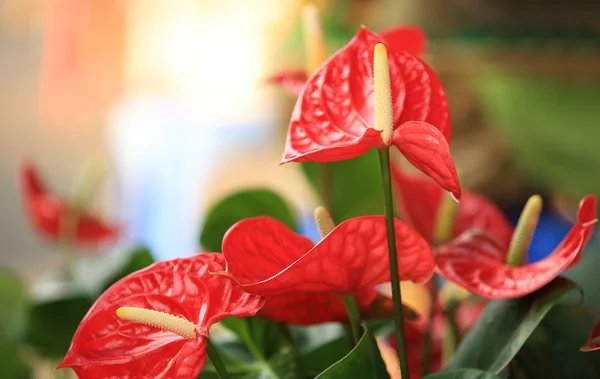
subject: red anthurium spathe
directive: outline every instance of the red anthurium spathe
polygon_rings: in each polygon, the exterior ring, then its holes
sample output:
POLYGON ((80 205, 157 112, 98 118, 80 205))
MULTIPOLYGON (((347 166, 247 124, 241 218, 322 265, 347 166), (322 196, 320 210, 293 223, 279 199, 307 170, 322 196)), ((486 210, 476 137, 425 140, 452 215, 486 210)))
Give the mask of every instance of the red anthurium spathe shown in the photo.
POLYGON ((549 256, 542 260, 534 263, 521 266, 513 266, 507 264, 508 253, 507 249, 485 233, 476 232, 467 232, 450 242, 439 247, 435 252, 437 269, 439 273, 447 279, 465 288, 472 293, 487 298, 512 298, 519 297, 537 290, 558 276, 565 270, 577 262, 592 233, 596 220, 596 200, 594 196, 588 195, 580 201, 577 221, 568 234, 549 256))
POLYGON ((591 331, 585 344, 581 347, 580 351, 587 352, 600 350, 600 319, 598 319, 594 325, 591 331))
MULTIPOLYGON (((434 233, 436 224, 445 194, 441 188, 428 178, 422 175, 406 173, 396 162, 392 162, 391 168, 393 181, 397 196, 397 200, 403 216, 424 237, 432 243, 436 243, 434 233)), ((493 202, 482 196, 469 191, 464 191, 460 202, 454 215, 451 238, 456 237, 466 231, 471 230, 480 230, 485 232, 507 248, 513 235, 513 226, 505 215, 493 202)))
POLYGON ((451 192, 457 200, 461 196, 460 185, 448 146, 451 130, 447 100, 439 81, 431 69, 418 58, 405 51, 385 48, 383 38, 363 27, 347 45, 337 52, 310 77, 299 96, 291 118, 284 154, 281 163, 310 161, 325 162, 349 159, 362 155, 372 148, 384 148, 394 144, 413 165, 434 179, 443 188, 451 192), (381 120, 392 117, 382 122, 390 131, 375 127, 375 113, 376 103, 382 109, 381 120), (391 105, 391 115, 386 111, 391 105))
POLYGON ((50 193, 35 166, 31 162, 25 161, 20 168, 21 186, 28 215, 37 232, 50 241, 57 242, 61 237, 63 223, 76 212, 77 216, 77 222, 74 229, 73 238, 76 245, 81 246, 94 246, 110 240, 116 237, 120 230, 119 226, 110 224, 87 212, 76 211, 66 200, 50 193))
MULTIPOLYGON (((242 220, 231 227, 224 237, 222 250, 227 262, 227 270, 217 274, 229 276, 248 292, 268 297, 263 315, 282 321, 305 324, 346 319, 342 315, 343 305, 338 295, 356 295, 359 308, 366 313, 373 310, 373 301, 377 300, 376 286, 390 281, 385 222, 384 216, 366 216, 347 220, 336 227, 316 245, 306 237, 298 235, 282 223, 270 217, 259 217, 242 220), (329 305, 321 311, 314 311, 309 321, 303 322, 294 309, 310 303, 329 305)), ((421 282, 428 280, 433 272, 433 257, 427 242, 410 227, 396 219, 396 233, 398 248, 400 279, 421 282)))
POLYGON ((264 302, 264 298, 246 293, 229 279, 209 274, 224 269, 225 263, 222 255, 215 253, 202 253, 189 258, 159 262, 123 278, 104 292, 85 316, 73 338, 71 346, 59 368, 71 367, 80 378, 138 378, 142 379, 161 378, 193 379, 199 375, 206 361, 206 341, 211 326, 229 316, 248 317, 255 315, 264 302), (133 321, 137 313, 146 316, 133 321))
MULTIPOLYGON (((426 49, 427 39, 425 33, 419 27, 408 25, 404 25, 387 29, 379 33, 382 38, 390 49, 405 51, 420 58, 426 49)), ((307 70, 285 70, 272 75, 266 79, 266 84, 277 83, 282 84, 289 93, 295 96, 299 95, 310 74, 307 70)))

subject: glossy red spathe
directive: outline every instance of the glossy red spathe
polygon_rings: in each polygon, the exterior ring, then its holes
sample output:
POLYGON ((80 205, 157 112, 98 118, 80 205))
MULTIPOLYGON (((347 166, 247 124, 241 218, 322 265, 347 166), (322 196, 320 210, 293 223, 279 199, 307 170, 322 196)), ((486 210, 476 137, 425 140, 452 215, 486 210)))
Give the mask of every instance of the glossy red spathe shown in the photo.
MULTIPOLYGON (((25 161, 21 164, 20 171, 21 187, 28 216, 36 231, 47 240, 55 242, 61 238, 63 224, 75 211, 66 200, 50 192, 33 163, 29 161, 25 161)), ((74 243, 78 246, 94 246, 113 239, 117 237, 120 230, 119 226, 111 224, 88 212, 79 212, 73 237, 74 243)))
POLYGON ((385 143, 380 132, 374 129, 374 105, 373 60, 375 46, 385 40, 363 27, 347 45, 337 52, 308 79, 299 96, 291 118, 282 163, 311 161, 325 162, 349 159, 362 155, 372 148, 384 148, 393 143, 418 168, 434 179, 445 189, 453 193, 456 198, 460 198, 460 187, 453 162, 450 157, 448 142, 450 138, 451 128, 447 100, 439 81, 431 69, 417 57, 401 50, 388 49, 394 136, 391 141, 385 143))
POLYGON ((508 253, 507 248, 485 233, 474 231, 468 231, 449 243, 440 246, 435 252, 437 271, 447 279, 465 288, 474 294, 487 298, 515 298, 531 293, 548 283, 577 262, 590 237, 596 222, 596 200, 594 196, 589 195, 581 200, 579 207, 578 220, 564 239, 549 256, 540 261, 522 266, 510 266, 506 263, 508 253))
POLYGON ((580 349, 580 351, 587 352, 600 350, 600 319, 598 319, 594 325, 584 345, 580 349))
MULTIPOLYGON (((263 315, 282 321, 305 324, 321 322, 346 320, 343 303, 337 300, 329 302, 340 295, 356 295, 361 311, 366 314, 373 311, 373 301, 377 300, 376 285, 390 281, 385 222, 384 216, 365 216, 347 220, 339 225, 316 245, 306 237, 298 235, 278 220, 268 217, 246 218, 231 227, 224 237, 222 250, 227 262, 227 271, 218 274, 229 276, 249 292, 268 297, 263 315), (311 320, 303 322, 294 309, 300 309, 311 301, 313 305, 328 303, 328 308, 312 307, 311 320)), ((428 280, 433 272, 433 257, 427 242, 408 226, 396 219, 396 231, 398 250, 400 279, 421 282, 428 280)))
POLYGON ((264 302, 264 298, 246 293, 229 279, 212 275, 209 272, 223 270, 225 263, 223 255, 215 253, 202 253, 189 258, 159 262, 123 278, 103 293, 85 316, 73 338, 71 346, 59 368, 71 367, 80 378, 138 378, 193 379, 199 375, 206 361, 206 341, 211 326, 229 316, 246 317, 255 315, 264 302), (121 319, 116 316, 116 310, 123 306, 151 309, 181 317, 197 325, 196 338, 186 339, 173 333, 154 327, 121 319))
MULTIPOLYGON (((397 162, 392 162, 391 166, 392 176, 397 201, 403 216, 422 236, 432 243, 436 243, 434 239, 434 232, 438 214, 444 195, 442 189, 431 180, 423 175, 406 173, 397 162)), ((478 230, 486 232, 504 246, 508 247, 512 238, 513 226, 505 215, 493 202, 482 196, 469 191, 464 191, 455 216, 453 228, 452 237, 456 237, 469 230, 478 230)))

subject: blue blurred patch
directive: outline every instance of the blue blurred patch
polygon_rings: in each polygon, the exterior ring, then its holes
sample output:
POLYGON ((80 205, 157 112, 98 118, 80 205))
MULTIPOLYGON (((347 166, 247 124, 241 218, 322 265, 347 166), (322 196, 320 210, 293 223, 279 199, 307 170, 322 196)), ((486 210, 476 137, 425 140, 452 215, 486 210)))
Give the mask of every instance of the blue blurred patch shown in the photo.
MULTIPOLYGON (((532 242, 529 251, 529 262, 533 263, 547 257, 562 240, 571 228, 572 224, 554 212, 548 211, 543 211, 540 217, 538 225, 534 234, 532 242)), ((517 212, 510 212, 509 217, 514 225, 518 220, 521 211, 517 212)))
POLYGON ((302 212, 297 222, 298 228, 297 233, 307 237, 312 240, 315 244, 321 240, 320 233, 317 226, 312 213, 306 212, 302 212))

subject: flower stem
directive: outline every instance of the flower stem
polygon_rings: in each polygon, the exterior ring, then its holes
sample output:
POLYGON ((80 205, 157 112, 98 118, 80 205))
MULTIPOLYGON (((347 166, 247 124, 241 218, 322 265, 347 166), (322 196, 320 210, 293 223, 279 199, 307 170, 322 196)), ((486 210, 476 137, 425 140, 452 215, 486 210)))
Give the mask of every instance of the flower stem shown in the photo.
POLYGON ((229 379, 229 376, 225 366, 218 352, 208 337, 206 340, 206 350, 209 357, 220 379, 229 379))
POLYGON ((389 147, 379 149, 380 168, 382 177, 384 201, 384 208, 386 220, 389 260, 393 304, 394 310, 395 332, 398 347, 397 349, 402 378, 410 378, 410 374, 408 364, 408 359, 404 328, 404 322, 402 308, 402 295, 401 295, 395 232, 393 199, 392 194, 389 147))
POLYGON ((342 295, 341 297, 343 301, 347 311, 349 318, 351 326, 352 336, 354 346, 360 341, 361 336, 360 317, 360 313, 354 297, 353 295, 342 295))
POLYGON ((427 324, 425 333, 424 337, 423 348, 423 356, 421 370, 421 376, 424 377, 429 373, 431 363, 431 359, 433 342, 433 326, 435 310, 436 300, 438 296, 438 279, 435 274, 431 279, 430 296, 430 307, 429 312, 427 316, 427 324))

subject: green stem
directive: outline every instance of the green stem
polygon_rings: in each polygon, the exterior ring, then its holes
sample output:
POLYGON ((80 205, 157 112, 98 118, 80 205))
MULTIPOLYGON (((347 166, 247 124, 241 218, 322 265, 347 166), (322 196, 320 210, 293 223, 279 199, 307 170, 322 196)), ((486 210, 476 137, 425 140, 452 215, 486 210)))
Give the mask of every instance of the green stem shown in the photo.
POLYGON ((329 163, 324 162, 320 164, 320 177, 321 187, 323 195, 323 199, 325 207, 331 216, 331 218, 335 220, 335 211, 333 203, 333 196, 332 187, 331 172, 329 163))
POLYGON ((211 339, 206 339, 206 348, 207 354, 216 370, 219 378, 224 379, 229 379, 229 376, 225 366, 218 352, 210 340, 211 339))
POLYGON ((282 323, 277 323, 277 327, 280 333, 283 337, 286 343, 291 350, 293 354, 296 364, 298 371, 300 377, 306 377, 306 372, 305 368, 301 359, 301 354, 297 346, 296 346, 292 332, 288 324, 282 323))
POLYGON ((261 363, 261 366, 268 376, 274 379, 279 379, 279 377, 272 369, 261 350, 255 343, 252 337, 246 320, 243 320, 243 337, 244 341, 250 352, 254 357, 258 361, 261 363))
POLYGON ((386 223, 388 248, 392 295, 394 310, 395 332, 398 347, 397 350, 400 363, 401 378, 410 378, 410 374, 408 364, 408 359, 404 328, 404 322, 402 308, 402 295, 401 295, 395 232, 394 208, 393 203, 390 164, 389 148, 380 148, 379 152, 380 166, 383 186, 384 204, 384 208, 386 219, 386 223))
POLYGON ((424 377, 429 373, 431 362, 431 358, 433 342, 433 332, 434 314, 434 310, 436 303, 438 295, 438 282, 436 274, 431 278, 432 281, 430 289, 430 307, 429 312, 427 316, 427 324, 425 333, 424 337, 423 348, 423 357, 421 371, 421 376, 424 377))
POLYGON ((360 317, 360 313, 354 297, 353 295, 342 295, 341 297, 343 301, 347 311, 349 317, 351 328, 353 343, 355 346, 360 340, 361 336, 360 317))
POLYGON ((444 310, 444 315, 448 325, 448 329, 445 336, 443 343, 442 350, 442 364, 445 366, 450 360, 454 354, 456 348, 460 342, 461 335, 460 334, 460 329, 457 322, 455 315, 459 302, 453 301, 449 301, 444 310))

